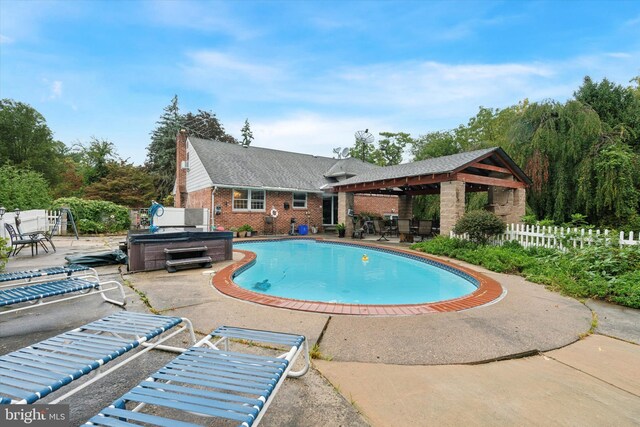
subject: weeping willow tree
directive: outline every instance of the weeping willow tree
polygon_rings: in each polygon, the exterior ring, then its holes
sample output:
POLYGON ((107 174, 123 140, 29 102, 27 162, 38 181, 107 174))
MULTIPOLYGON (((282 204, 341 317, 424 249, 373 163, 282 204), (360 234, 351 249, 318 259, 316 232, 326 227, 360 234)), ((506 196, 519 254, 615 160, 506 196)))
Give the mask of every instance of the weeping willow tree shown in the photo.
POLYGON ((601 133, 601 124, 597 113, 591 108, 577 101, 569 101, 564 104, 552 101, 533 103, 523 110, 520 117, 514 123, 512 129, 512 137, 506 149, 534 182, 527 194, 527 203, 538 218, 550 218, 559 223, 566 221, 571 214, 579 211, 576 191, 577 177, 580 165, 589 149, 598 139, 601 133))
MULTIPOLYGON (((538 219, 550 218, 557 223, 565 223, 576 213, 585 214, 591 224, 640 230, 640 76, 632 79, 633 86, 616 85, 605 79, 597 83, 586 77, 572 99, 562 103, 551 100, 535 103, 525 100, 514 106, 500 110, 481 107, 477 115, 466 124, 450 130, 431 132, 416 139, 411 148, 415 161, 488 147, 501 146, 534 182, 527 192, 528 212, 535 214, 538 219)), ((439 216, 439 196, 419 196, 414 199, 414 214, 419 217, 430 218, 439 216)), ((467 206, 481 207, 486 201, 486 193, 468 194, 467 206)))

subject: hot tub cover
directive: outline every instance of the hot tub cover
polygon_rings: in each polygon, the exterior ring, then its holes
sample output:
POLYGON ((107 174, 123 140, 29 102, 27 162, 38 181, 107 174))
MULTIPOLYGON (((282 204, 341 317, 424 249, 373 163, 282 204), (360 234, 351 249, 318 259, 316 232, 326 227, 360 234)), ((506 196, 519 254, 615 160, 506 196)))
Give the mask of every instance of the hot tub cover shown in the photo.
POLYGON ((116 251, 95 253, 73 256, 66 256, 65 259, 71 264, 77 264, 94 267, 99 266, 117 264, 127 264, 127 256, 122 250, 114 250, 116 251))

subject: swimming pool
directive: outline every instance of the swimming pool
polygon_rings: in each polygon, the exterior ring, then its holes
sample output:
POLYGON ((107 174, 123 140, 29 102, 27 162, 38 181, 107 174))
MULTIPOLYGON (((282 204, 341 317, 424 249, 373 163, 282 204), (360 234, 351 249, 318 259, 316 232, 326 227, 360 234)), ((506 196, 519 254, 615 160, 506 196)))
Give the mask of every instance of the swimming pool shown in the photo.
POLYGON ((462 272, 444 268, 422 258, 405 256, 385 250, 311 240, 293 239, 276 241, 258 241, 236 244, 237 248, 254 252, 256 256, 255 263, 235 274, 233 281, 241 287, 250 291, 292 299, 347 304, 413 304, 453 299, 469 294, 477 289, 477 280, 462 272))
POLYGON ((241 259, 219 270, 212 278, 212 285, 221 293, 237 299, 268 306, 303 311, 331 314, 362 315, 383 315, 388 316, 421 314, 464 310, 495 302, 502 298, 507 293, 497 281, 474 270, 438 259, 423 253, 401 248, 340 241, 333 241, 316 238, 282 238, 275 241, 289 241, 293 240, 314 241, 324 244, 331 244, 357 247, 361 251, 359 261, 366 252, 370 260, 372 251, 376 250, 416 259, 420 259, 424 262, 431 263, 456 274, 465 275, 477 284, 477 289, 471 293, 461 297, 440 301, 409 304, 366 304, 326 302, 277 296, 243 288, 234 282, 235 278, 254 265, 257 259, 256 254, 248 249, 250 244, 268 242, 259 240, 246 242, 234 242, 235 260, 239 254, 241 259))

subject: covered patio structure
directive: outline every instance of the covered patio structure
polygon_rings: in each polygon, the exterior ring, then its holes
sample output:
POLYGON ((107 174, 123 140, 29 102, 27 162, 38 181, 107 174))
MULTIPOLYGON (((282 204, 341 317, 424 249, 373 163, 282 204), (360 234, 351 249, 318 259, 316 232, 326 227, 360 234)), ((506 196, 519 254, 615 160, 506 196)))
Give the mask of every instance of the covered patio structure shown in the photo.
POLYGON ((488 202, 487 209, 500 217, 507 223, 519 223, 525 214, 526 189, 532 182, 502 148, 495 147, 376 169, 339 182, 333 185, 334 192, 338 192, 338 221, 346 225, 348 236, 353 232, 353 224, 348 217, 348 211, 354 207, 354 193, 397 195, 399 199, 398 206, 398 218, 412 218, 413 206, 412 199, 414 195, 440 194, 440 235, 448 235, 457 221, 465 213, 465 196, 467 192, 488 192, 488 202))

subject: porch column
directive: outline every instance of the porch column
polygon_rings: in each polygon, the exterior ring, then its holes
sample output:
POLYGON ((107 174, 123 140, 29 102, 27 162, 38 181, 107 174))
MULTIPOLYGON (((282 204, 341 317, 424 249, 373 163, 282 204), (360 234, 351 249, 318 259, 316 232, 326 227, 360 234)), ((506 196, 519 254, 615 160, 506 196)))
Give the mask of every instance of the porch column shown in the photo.
POLYGON ((449 181, 440 183, 440 234, 444 236, 448 236, 450 232, 454 227, 458 219, 464 215, 465 209, 465 183, 460 181, 449 181))
POLYGON ((409 219, 413 218, 413 212, 412 195, 400 195, 398 198, 398 219, 409 219))
POLYGON ((510 210, 506 218, 507 224, 513 223, 518 224, 522 224, 522 218, 526 213, 526 188, 518 188, 513 190, 513 194, 511 202, 510 210))
POLYGON ((338 223, 344 223, 346 227, 345 230, 345 236, 352 236, 353 230, 354 230, 352 218, 347 215, 348 209, 354 209, 354 193, 338 192, 338 223))

